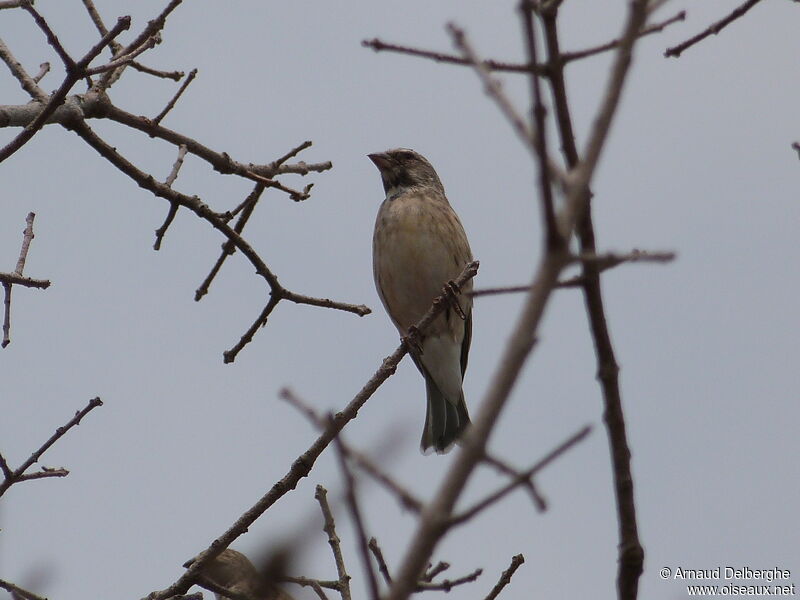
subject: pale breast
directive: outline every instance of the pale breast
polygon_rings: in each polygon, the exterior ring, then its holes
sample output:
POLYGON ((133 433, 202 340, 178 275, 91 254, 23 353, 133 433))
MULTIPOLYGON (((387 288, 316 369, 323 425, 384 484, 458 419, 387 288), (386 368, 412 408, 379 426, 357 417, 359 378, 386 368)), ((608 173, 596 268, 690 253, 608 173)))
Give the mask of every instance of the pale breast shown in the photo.
MULTIPOLYGON (((430 307, 434 298, 440 294, 445 283, 457 277, 472 257, 467 239, 458 217, 443 197, 425 193, 409 193, 384 202, 379 210, 373 242, 373 262, 376 285, 386 308, 401 333, 419 320, 430 307)), ((467 300, 462 298, 462 307, 467 300)))

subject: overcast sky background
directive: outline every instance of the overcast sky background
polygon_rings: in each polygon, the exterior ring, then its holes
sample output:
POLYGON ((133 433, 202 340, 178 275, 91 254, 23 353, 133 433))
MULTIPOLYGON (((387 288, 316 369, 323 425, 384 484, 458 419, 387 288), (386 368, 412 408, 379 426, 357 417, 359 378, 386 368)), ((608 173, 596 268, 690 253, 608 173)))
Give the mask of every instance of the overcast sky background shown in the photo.
MULTIPOLYGON (((139 188, 59 125, 48 127, 0 167, 0 271, 14 271, 27 211, 38 214, 25 274, 54 282, 48 291, 14 288, 12 344, 0 353, 0 450, 15 467, 94 395, 105 402, 51 450, 42 464, 70 468, 69 478, 17 484, 0 505, 0 576, 54 599, 139 598, 176 580, 183 562, 207 546, 278 480, 318 434, 276 395, 286 384, 320 411, 343 408, 399 341, 375 294, 371 272, 371 228, 384 191, 367 153, 404 145, 420 151, 435 165, 481 263, 476 287, 527 283, 541 250, 534 165, 469 69, 365 50, 360 40, 372 37, 451 52, 444 24, 455 19, 484 56, 515 61, 525 56, 513 2, 230 3, 187 0, 169 19, 162 44, 141 61, 161 69, 199 69, 199 76, 163 124, 244 162, 267 163, 306 139, 315 141, 301 159, 335 163, 328 173, 284 178, 292 186, 315 182, 312 199, 296 204, 279 192, 266 192, 244 234, 290 290, 372 306, 369 317, 283 303, 232 366, 222 364, 222 353, 236 342, 265 303, 265 287, 241 255, 232 256, 202 303, 192 296, 218 255, 221 239, 206 223, 181 210, 159 253, 151 245, 169 205, 139 188)), ((796 509, 800 502, 798 247, 800 161, 789 145, 800 137, 797 115, 800 5, 787 1, 762 3, 730 28, 673 60, 662 53, 728 12, 732 2, 668 3, 659 19, 688 8, 688 21, 640 42, 622 104, 592 187, 600 250, 675 250, 674 264, 621 266, 603 278, 609 324, 618 355, 645 562, 641 598, 684 598, 684 582, 660 580, 659 568, 780 567, 800 576, 796 509)), ((483 598, 517 552, 526 558, 503 599, 615 597, 617 522, 595 359, 581 295, 569 289, 552 296, 535 350, 491 440, 491 450, 522 468, 588 423, 595 431, 537 479, 551 509, 538 515, 522 491, 450 535, 433 556, 451 563, 450 578, 483 568, 479 582, 451 592, 454 598, 483 598)), ((346 440, 367 451, 395 439, 384 465, 422 498, 429 498, 454 457, 422 456, 417 448, 424 415, 424 384, 407 359, 345 430, 346 440)), ((334 456, 327 451, 296 491, 284 497, 232 546, 254 557, 298 530, 312 531, 294 573, 328 579, 336 577, 313 488, 321 482, 335 499, 342 487, 334 456)), ((523 300, 508 296, 477 299, 466 398, 474 414, 523 300)), ((566 1, 561 13, 563 48, 573 51, 618 35, 626 2, 566 1)), ((364 481, 367 530, 379 539, 391 568, 397 566, 416 523, 383 490, 364 481)), ((49 92, 62 82, 58 61, 27 13, 0 10, 0 35, 31 74, 47 59, 56 67, 41 84, 49 92)), ((200 159, 188 158, 174 187, 221 210, 237 205, 252 187, 246 180, 215 174, 200 159)), ((579 144, 583 144, 609 68, 607 55, 570 66, 568 84, 579 144)), ((177 150, 110 122, 89 124, 143 169, 164 180, 177 150)), ((74 57, 80 57, 98 38, 80 2, 41 0, 36 4, 74 57)), ((132 113, 155 116, 174 93, 177 85, 129 70, 112 91, 112 100, 132 113)), ((132 39, 166 2, 96 1, 109 28, 122 13, 133 16, 132 39)), ((350 522, 342 512, 337 526, 359 598, 365 589, 350 522)), ((483 468, 471 482, 463 506, 503 482, 483 468)), ((3 68, 0 104, 24 104, 29 98, 3 68)), ((522 111, 527 105, 525 81, 506 76, 506 89, 522 111)), ((297 600, 313 598, 311 590, 290 587, 297 600)), ((0 144, 19 132, 2 130, 0 144)))

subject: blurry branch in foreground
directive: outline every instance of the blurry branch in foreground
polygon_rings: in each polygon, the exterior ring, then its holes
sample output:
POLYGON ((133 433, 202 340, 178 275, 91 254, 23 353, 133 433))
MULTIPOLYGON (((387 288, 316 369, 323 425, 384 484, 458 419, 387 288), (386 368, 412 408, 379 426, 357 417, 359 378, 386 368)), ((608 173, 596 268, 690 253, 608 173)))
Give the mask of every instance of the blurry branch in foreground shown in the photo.
MULTIPOLYGON (((521 67, 481 57, 462 28, 450 23, 447 28, 458 55, 453 56, 371 40, 362 44, 376 50, 389 50, 473 68, 487 95, 498 107, 531 157, 539 174, 536 185, 545 237, 542 255, 531 284, 523 286, 527 294, 523 308, 465 440, 431 502, 423 509, 418 525, 394 578, 387 599, 404 600, 413 592, 417 577, 454 519, 453 509, 476 466, 485 460, 487 440, 533 347, 540 320, 552 292, 560 287, 582 287, 596 352, 611 451, 620 530, 617 584, 619 599, 636 599, 644 554, 638 538, 633 496, 633 483, 618 382, 618 369, 610 341, 599 282, 599 273, 623 262, 646 259, 642 256, 597 255, 591 215, 591 182, 621 97, 636 42, 644 35, 661 31, 670 24, 685 18, 683 12, 661 23, 648 23, 649 15, 663 3, 658 0, 631 0, 621 34, 610 42, 584 51, 567 53, 560 50, 557 23, 560 0, 520 1, 518 9, 527 61, 521 67), (610 74, 598 104, 582 151, 576 147, 564 76, 566 65, 605 51, 614 52, 610 74), (530 109, 526 116, 513 105, 495 74, 499 71, 524 74, 530 81, 530 109), (558 132, 566 168, 558 166, 548 147, 546 134, 548 118, 558 132), (580 278, 570 283, 559 278, 576 259, 583 269, 580 278), (554 110, 548 110, 541 84, 549 85, 554 110), (575 237, 581 249, 577 258, 568 250, 575 237), (537 54, 543 45, 546 56, 540 60, 537 54)), ((672 254, 662 254, 656 260, 671 260, 672 254)))
MULTIPOLYGON (((57 468, 43 467, 38 471, 31 473, 27 473, 28 469, 34 464, 38 462, 44 453, 71 429, 79 424, 83 417, 95 408, 103 405, 101 398, 92 398, 86 407, 77 412, 72 419, 62 426, 57 428, 54 434, 36 450, 17 469, 12 469, 4 456, 0 453, 0 469, 4 478, 0 484, 0 497, 13 485, 20 482, 53 477, 66 477, 70 472, 63 468, 57 468)), ((10 415, 4 415, 5 418, 10 418, 10 415)))
POLYGON ((206 222, 225 238, 222 255, 196 294, 197 301, 206 293, 226 257, 238 250, 249 261, 266 284, 268 300, 253 323, 234 346, 223 354, 224 362, 232 362, 266 321, 280 301, 341 310, 363 316, 371 312, 368 307, 298 293, 284 287, 262 257, 242 236, 243 228, 264 191, 269 187, 297 202, 309 198, 313 183, 297 189, 282 182, 283 176, 300 175, 323 172, 333 167, 329 161, 319 163, 289 162, 311 145, 310 141, 303 142, 271 162, 259 164, 236 161, 226 153, 213 150, 193 138, 162 126, 161 122, 174 107, 197 73, 194 69, 159 114, 150 118, 129 113, 111 101, 107 92, 124 74, 128 66, 158 78, 178 81, 184 78, 183 72, 164 72, 147 67, 139 61, 162 41, 161 34, 171 13, 180 5, 182 0, 173 0, 125 46, 116 39, 132 25, 130 17, 121 17, 110 30, 106 27, 92 0, 82 1, 101 38, 78 61, 72 58, 44 17, 29 2, 23 1, 11 5, 29 13, 62 63, 65 75, 59 89, 48 95, 39 85, 39 81, 50 69, 43 64, 40 73, 34 77, 29 74, 7 46, 0 41, 0 57, 32 101, 26 104, 0 106, 0 127, 23 127, 22 132, 0 150, 0 163, 21 148, 45 125, 58 124, 75 133, 110 163, 144 189, 168 202, 169 207, 164 223, 156 231, 155 249, 159 250, 169 227, 182 207, 206 222), (184 194, 173 189, 180 167, 187 156, 204 161, 220 174, 236 176, 254 182, 254 190, 238 208, 218 210, 212 209, 197 195, 184 194), (177 147, 179 155, 166 182, 162 183, 152 174, 143 171, 89 126, 89 119, 105 119, 177 147), (90 66, 95 59, 106 47, 111 50, 111 59, 103 65, 90 66), (87 82, 84 93, 70 93, 81 80, 87 82), (230 221, 239 214, 236 226, 231 227, 230 221))
POLYGON ((10 343, 11 307, 12 285, 18 285, 31 288, 44 289, 50 287, 50 281, 24 277, 23 273, 30 245, 34 237, 33 226, 35 215, 32 211, 27 215, 25 228, 23 234, 23 239, 16 267, 13 273, 0 273, 0 281, 4 289, 4 315, 2 328, 3 336, 0 346, 5 349, 10 343))

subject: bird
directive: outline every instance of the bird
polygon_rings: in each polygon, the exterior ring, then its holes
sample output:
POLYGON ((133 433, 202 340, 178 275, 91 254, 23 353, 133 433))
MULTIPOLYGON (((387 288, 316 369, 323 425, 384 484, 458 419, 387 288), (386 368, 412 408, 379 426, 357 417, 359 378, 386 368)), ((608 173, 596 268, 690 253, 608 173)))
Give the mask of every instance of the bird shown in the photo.
MULTIPOLYGON (((244 554, 229 548, 224 550, 201 570, 200 574, 220 586, 241 597, 245 597, 251 600, 294 600, 290 595, 270 582, 253 564, 244 554)), ((227 600, 227 597, 219 593, 215 593, 216 600, 227 600)), ((193 558, 182 565, 187 568, 193 563, 193 558)))
MULTIPOLYGON (((457 278, 472 259, 472 253, 462 223, 447 199, 443 185, 431 163, 419 153, 405 147, 367 155, 380 172, 385 194, 377 214, 373 238, 373 273, 378 294, 385 309, 401 336, 407 336, 411 327, 420 320, 449 282, 457 278)), ((463 379, 467 366, 472 333, 472 283, 470 279, 455 296, 457 305, 448 306, 422 333, 421 342, 408 352, 424 378, 427 398, 427 410, 420 447, 423 453, 447 453, 471 423, 463 394, 463 379)))

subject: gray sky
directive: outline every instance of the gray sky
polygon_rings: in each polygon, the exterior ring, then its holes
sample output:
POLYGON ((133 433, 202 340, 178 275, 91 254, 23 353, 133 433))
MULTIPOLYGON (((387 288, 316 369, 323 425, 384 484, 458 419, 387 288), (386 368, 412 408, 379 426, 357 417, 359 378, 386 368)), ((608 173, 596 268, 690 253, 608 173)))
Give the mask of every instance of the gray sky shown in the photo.
MULTIPOLYGON (((188 0, 169 19, 162 44, 142 61, 162 69, 199 69, 199 76, 163 124, 244 162, 269 162, 307 138, 315 143, 301 158, 335 163, 329 173, 283 179, 289 184, 315 183, 312 199, 297 205, 278 192, 267 192, 244 234, 290 290, 372 306, 368 317, 283 303, 233 365, 222 365, 222 352, 232 346, 264 306, 265 288, 241 255, 229 259, 207 298, 196 304, 192 296, 218 255, 221 237, 182 210, 157 254, 151 245, 169 205, 139 188, 68 131, 49 126, 1 167, 0 270, 13 271, 27 211, 38 213, 26 274, 53 280, 49 291, 14 289, 12 344, 0 353, 0 449, 15 466, 94 395, 105 403, 47 454, 43 464, 70 468, 69 478, 20 484, 7 493, 0 508, 0 577, 25 585, 44 571, 48 576, 35 591, 57 600, 92 597, 138 598, 177 579, 183 562, 204 548, 265 492, 317 435, 300 414, 276 398, 285 384, 321 411, 342 408, 399 342, 374 290, 370 263, 373 220, 383 194, 378 173, 365 154, 399 146, 413 147, 433 162, 482 262, 476 287, 527 283, 541 250, 533 164, 469 70, 362 49, 359 41, 371 37, 450 52, 445 22, 462 24, 482 55, 514 61, 524 56, 513 2, 222 3, 188 0)), ((796 508, 800 503, 797 278, 800 162, 789 144, 798 139, 797 4, 764 2, 738 23, 674 60, 661 57, 665 48, 685 39, 731 9, 729 2, 669 3, 660 18, 687 7, 690 19, 642 42, 593 188, 600 250, 676 250, 679 259, 671 265, 624 265, 603 277, 608 317, 619 360, 645 562, 641 598, 683 598, 685 584, 659 578, 659 568, 780 567, 800 576, 796 508)), ((491 440, 492 451, 525 467, 586 423, 595 426, 591 437, 542 473, 537 481, 551 508, 538 515, 522 491, 447 538, 433 558, 451 563, 450 578, 483 567, 479 582, 452 595, 483 598, 517 552, 527 558, 502 598, 613 598, 616 566, 616 515, 594 354, 579 291, 559 291, 550 302, 535 350, 491 440)), ((421 497, 429 499, 454 455, 422 457, 417 448, 425 410, 423 381, 407 359, 346 430, 346 440, 367 451, 397 435, 386 466, 421 497)), ((334 457, 326 453, 298 489, 269 510, 233 547, 252 555, 312 522, 319 525, 295 572, 322 579, 336 576, 313 491, 320 482, 335 496, 342 488, 334 457)), ((473 344, 464 392, 474 413, 521 304, 520 296, 476 300, 473 344)), ((561 17, 564 49, 579 49, 617 36, 625 4, 567 0, 561 17)), ((368 526, 396 568, 415 523, 383 490, 363 484, 368 526)), ((238 205, 251 186, 188 158, 175 187, 221 210, 238 205)), ((165 178, 176 156, 173 148, 110 123, 90 124, 143 169, 165 178)), ((570 66, 568 86, 581 145, 607 74, 608 56, 570 66)), ((31 73, 43 61, 58 62, 27 14, 1 11, 0 35, 31 73)), ((112 90, 112 100, 134 114, 157 115, 177 86, 130 71, 112 90)), ((76 58, 97 40, 80 3, 41 0, 36 4, 76 58)), ((106 23, 132 13, 136 34, 165 2, 97 2, 106 23)), ((337 523, 357 591, 363 582, 350 523, 343 513, 337 523)), ((503 481, 482 469, 469 486, 465 499, 478 499, 503 481)), ((22 104, 28 99, 6 72, 0 76, 1 104, 22 104)), ((506 78, 506 89, 522 110, 527 102, 525 81, 506 78)), ((42 82, 48 92, 62 81, 58 68, 42 82)), ((313 598, 311 591, 290 587, 298 600, 313 598)), ((2 144, 18 131, 3 130, 2 144)))

